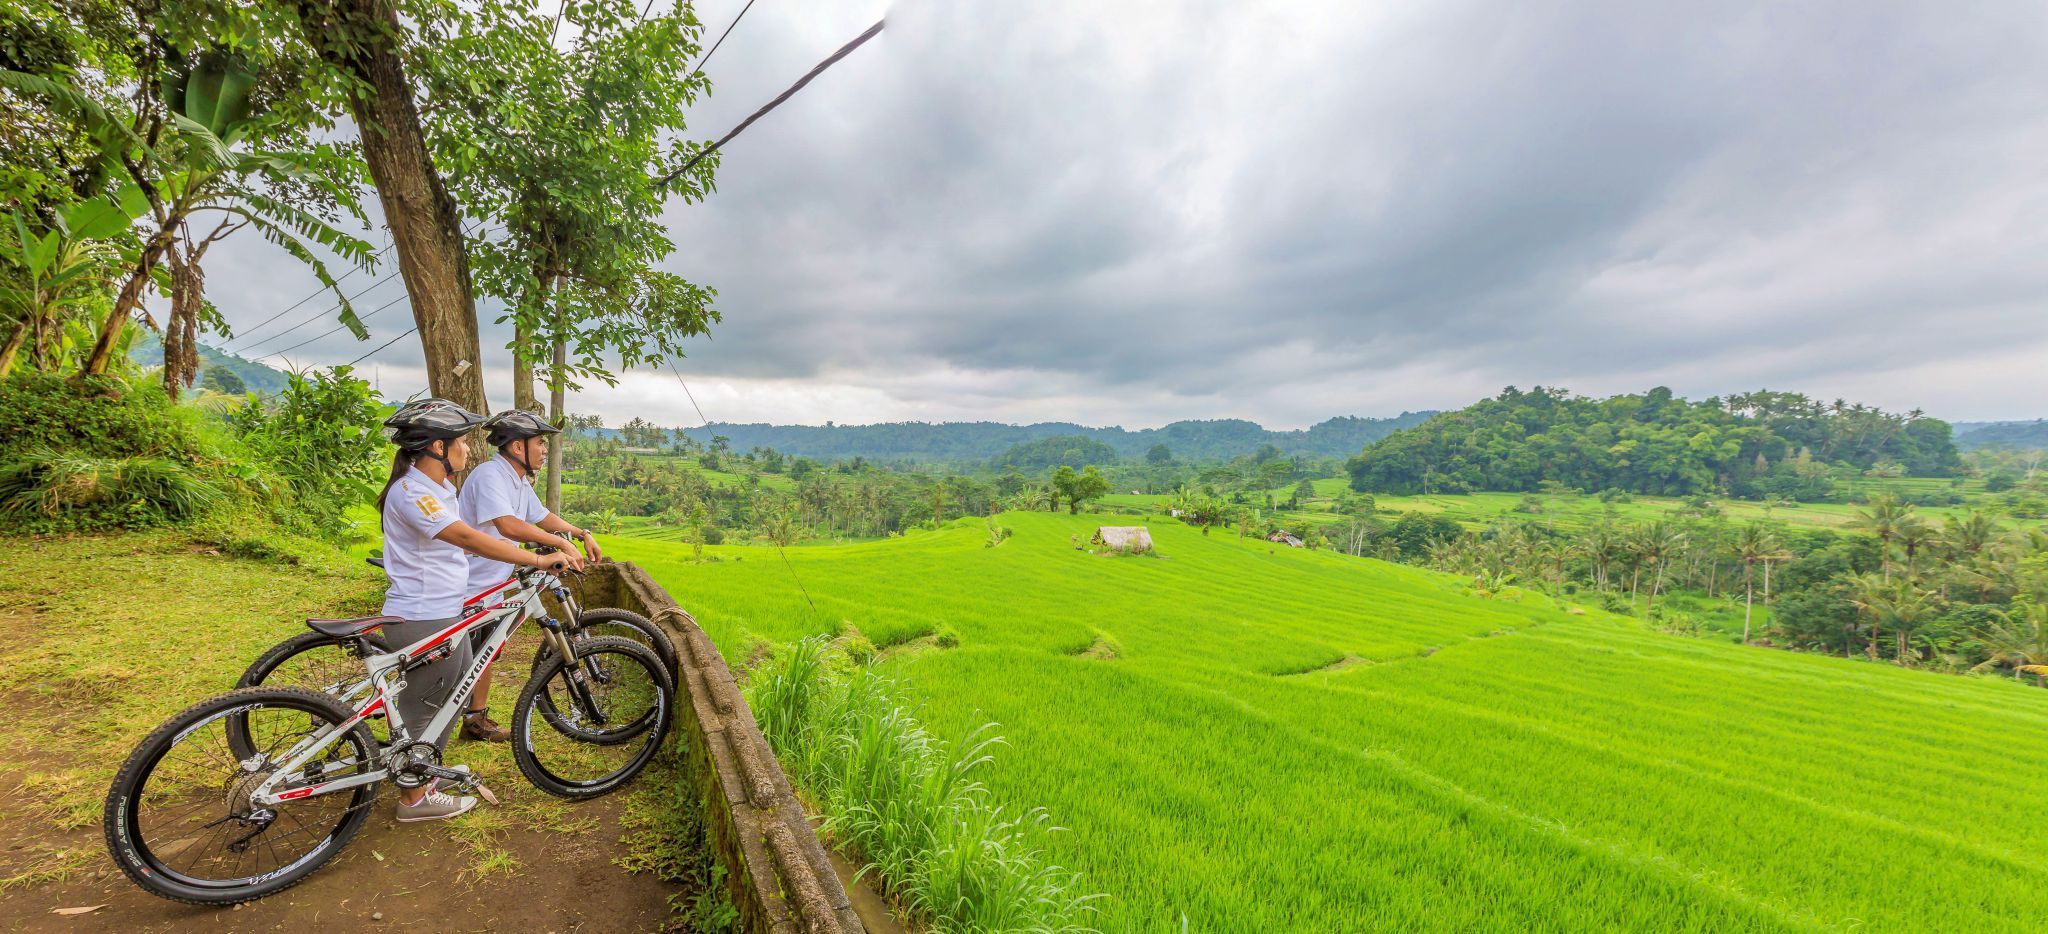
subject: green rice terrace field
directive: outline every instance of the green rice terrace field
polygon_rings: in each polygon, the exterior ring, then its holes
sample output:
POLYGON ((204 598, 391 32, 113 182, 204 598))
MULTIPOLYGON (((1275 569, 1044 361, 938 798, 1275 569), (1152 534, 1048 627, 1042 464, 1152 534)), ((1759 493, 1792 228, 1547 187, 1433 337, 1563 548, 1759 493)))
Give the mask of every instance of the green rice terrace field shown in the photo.
POLYGON ((983 778, 1007 806, 1044 807, 1065 830, 1043 840, 1052 858, 1104 894, 1095 923, 1106 931, 1236 931, 1398 929, 2035 930, 2047 895, 2048 692, 2003 680, 1950 676, 1661 634, 1631 620, 1554 604, 1542 596, 1485 600, 1448 575, 1321 551, 1289 550, 1157 519, 1150 524, 1162 558, 1097 556, 1073 546, 1096 526, 1129 518, 1005 513, 1015 536, 995 548, 978 518, 890 541, 791 549, 786 557, 820 608, 811 612, 772 547, 712 547, 717 563, 691 564, 687 545, 612 536, 606 549, 649 568, 700 621, 731 659, 745 659, 756 638, 782 643, 850 623, 884 648, 881 667, 905 682, 939 735, 959 735, 989 717, 1009 740, 983 778), (943 627, 959 636, 953 649, 922 638, 943 627))

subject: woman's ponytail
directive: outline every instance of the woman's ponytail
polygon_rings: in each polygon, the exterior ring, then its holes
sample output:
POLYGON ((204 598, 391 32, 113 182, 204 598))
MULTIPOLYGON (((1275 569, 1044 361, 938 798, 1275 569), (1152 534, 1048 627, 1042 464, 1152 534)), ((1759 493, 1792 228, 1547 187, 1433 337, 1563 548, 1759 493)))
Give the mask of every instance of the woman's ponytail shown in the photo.
POLYGON ((400 449, 395 453, 394 460, 388 481, 375 501, 381 518, 385 503, 391 491, 412 467, 413 460, 404 449, 400 449))

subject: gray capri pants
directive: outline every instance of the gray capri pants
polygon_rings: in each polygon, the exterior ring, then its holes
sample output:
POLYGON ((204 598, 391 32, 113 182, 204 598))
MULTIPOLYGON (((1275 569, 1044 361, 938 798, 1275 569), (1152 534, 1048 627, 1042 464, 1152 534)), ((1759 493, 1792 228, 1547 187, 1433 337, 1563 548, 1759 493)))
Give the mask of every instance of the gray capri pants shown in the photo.
MULTIPOLYGON (((417 741, 430 741, 445 747, 447 733, 434 737, 425 737, 421 733, 457 687, 474 658, 470 636, 466 633, 443 644, 451 650, 447 658, 413 670, 405 675, 406 687, 397 700, 398 712, 417 741)), ((462 616, 436 620, 412 620, 384 625, 381 633, 383 642, 392 652, 431 637, 444 629, 457 623, 462 616)), ((461 724, 460 715, 449 723, 450 733, 461 724)))

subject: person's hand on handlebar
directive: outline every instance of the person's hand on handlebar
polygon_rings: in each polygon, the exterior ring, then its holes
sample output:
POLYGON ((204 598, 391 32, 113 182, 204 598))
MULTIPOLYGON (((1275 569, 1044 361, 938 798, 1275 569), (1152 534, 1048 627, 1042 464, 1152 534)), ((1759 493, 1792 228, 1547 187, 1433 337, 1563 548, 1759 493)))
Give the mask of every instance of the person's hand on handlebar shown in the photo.
POLYGON ((567 569, 582 572, 582 560, 572 552, 555 551, 546 553, 531 553, 531 560, 534 567, 546 571, 555 572, 567 569))

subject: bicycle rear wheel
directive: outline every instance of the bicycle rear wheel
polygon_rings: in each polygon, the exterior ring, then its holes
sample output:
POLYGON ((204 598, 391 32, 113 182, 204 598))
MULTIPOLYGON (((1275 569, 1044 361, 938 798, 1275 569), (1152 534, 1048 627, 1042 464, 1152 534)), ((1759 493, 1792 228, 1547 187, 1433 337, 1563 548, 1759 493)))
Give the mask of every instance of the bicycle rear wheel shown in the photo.
MULTIPOLYGON (((236 684, 237 688, 265 687, 306 689, 333 698, 345 708, 351 708, 368 699, 367 668, 352 640, 341 640, 309 630, 293 636, 266 651, 245 671, 236 684)), ((240 717, 229 721, 229 738, 239 758, 245 758, 253 751, 245 736, 246 730, 240 717)), ((382 640, 373 633, 359 637, 367 641, 370 651, 384 651, 382 640)), ((372 729, 381 741, 389 741, 381 725, 372 729)))
MULTIPOLYGON (((352 714, 324 695, 297 689, 247 688, 194 704, 151 732, 122 765, 108 793, 103 818, 105 839, 117 865, 136 885, 161 897, 196 904, 232 904, 269 895, 297 883, 331 859, 361 829, 381 782, 370 782, 327 794, 312 794, 262 809, 249 796, 275 772, 286 752, 308 736, 347 721, 352 714), (254 751, 240 757, 230 748, 227 723, 239 718, 254 751)), ((376 771, 377 742, 360 723, 340 736, 303 772, 274 789, 310 788, 376 771)))
POLYGON ((637 775, 655 755, 671 724, 672 682, 655 654, 640 643, 616 637, 586 639, 574 645, 578 666, 572 670, 558 657, 534 673, 519 695, 511 725, 515 763, 534 785, 552 794, 573 799, 591 798, 616 790, 637 775), (544 696, 556 714, 546 714, 539 707, 544 696))

